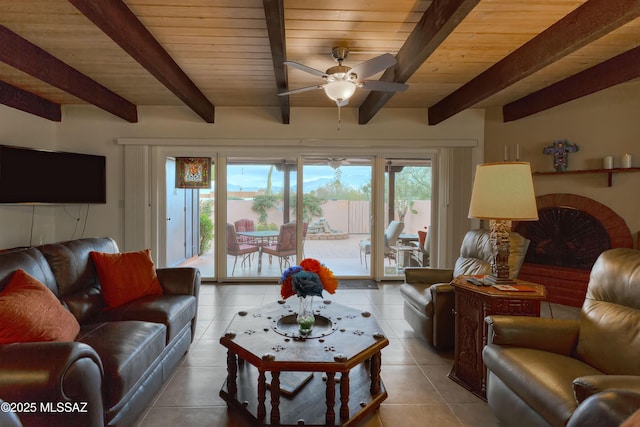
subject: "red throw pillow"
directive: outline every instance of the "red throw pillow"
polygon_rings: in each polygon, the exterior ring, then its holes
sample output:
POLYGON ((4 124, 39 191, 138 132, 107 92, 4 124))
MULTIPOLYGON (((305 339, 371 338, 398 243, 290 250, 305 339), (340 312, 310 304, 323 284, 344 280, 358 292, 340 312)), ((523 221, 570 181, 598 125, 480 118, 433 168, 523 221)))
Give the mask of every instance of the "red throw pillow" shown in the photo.
POLYGON ((78 334, 80 329, 79 323, 71 313, 65 309, 53 292, 44 285, 21 269, 15 271, 8 284, 0 294, 0 343, 5 344, 21 342, 58 341, 73 341, 78 334))
POLYGON ((109 308, 114 308, 144 296, 153 295, 162 295, 163 291, 156 274, 155 267, 149 249, 140 251, 110 254, 112 253, 91 252, 90 255, 95 264, 100 282, 103 299, 109 308))

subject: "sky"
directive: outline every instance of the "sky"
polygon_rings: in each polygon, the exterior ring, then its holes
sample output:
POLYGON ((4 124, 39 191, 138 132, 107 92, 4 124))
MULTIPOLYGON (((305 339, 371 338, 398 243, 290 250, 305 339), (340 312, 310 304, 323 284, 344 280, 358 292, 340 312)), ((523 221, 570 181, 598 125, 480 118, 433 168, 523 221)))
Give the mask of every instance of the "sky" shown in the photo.
MULTIPOLYGON (((270 168, 270 165, 228 165, 228 169, 227 178, 229 191, 255 191, 266 187, 268 173, 270 168)), ((312 190, 321 186, 335 179, 336 170, 326 165, 320 165, 308 166, 304 166, 303 179, 305 186, 305 190, 312 190)), ((341 181, 344 186, 351 186, 355 188, 359 188, 370 181, 371 173, 371 167, 367 166, 360 166, 350 165, 338 168, 342 172, 341 181)), ((283 187, 283 173, 274 169, 272 177, 272 188, 275 192, 283 187)), ((291 173, 291 179, 295 188, 296 173, 291 173)))

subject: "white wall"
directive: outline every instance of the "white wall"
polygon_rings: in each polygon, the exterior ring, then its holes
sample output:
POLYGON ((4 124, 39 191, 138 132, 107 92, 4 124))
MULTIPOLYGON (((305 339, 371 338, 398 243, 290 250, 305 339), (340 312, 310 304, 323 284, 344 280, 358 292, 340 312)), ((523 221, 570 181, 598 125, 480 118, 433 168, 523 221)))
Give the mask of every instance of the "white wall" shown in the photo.
MULTIPOLYGON (((640 167, 640 82, 636 81, 611 88, 514 122, 503 123, 501 109, 492 109, 487 111, 485 143, 485 156, 487 161, 503 161, 504 146, 509 146, 512 160, 516 144, 520 144, 522 160, 531 162, 533 171, 554 171, 552 156, 543 154, 543 148, 552 144, 554 140, 568 139, 570 143, 575 143, 580 147, 578 152, 569 154, 568 170, 593 169, 602 168, 604 155, 613 155, 617 168, 620 164, 620 156, 626 153, 633 154, 633 166, 640 167)), ((613 179, 613 187, 607 187, 607 175, 602 174, 543 176, 534 177, 536 195, 556 193, 571 193, 591 198, 609 207, 623 217, 634 236, 640 229, 640 199, 637 194, 640 183, 640 172, 616 174, 613 179)))
MULTIPOLYGON (((54 219, 56 208, 49 206, 0 206, 0 248, 7 248, 37 244, 41 242, 49 242, 55 239, 54 219)), ((60 124, 39 118, 8 107, 0 106, 0 144, 43 149, 55 149, 56 134, 60 124)), ((25 168, 25 174, 29 170, 25 168)))
MULTIPOLYGON (((78 238, 84 228, 84 236, 113 236, 122 247, 124 239, 124 147, 116 141, 125 139, 131 143, 168 145, 185 144, 200 146, 220 146, 229 149, 242 145, 254 150, 263 145, 277 145, 294 150, 301 145, 325 154, 328 146, 345 148, 357 146, 361 149, 387 148, 404 145, 417 149, 463 145, 475 146, 473 157, 476 162, 482 159, 484 131, 484 110, 468 110, 436 126, 427 126, 426 109, 384 109, 367 125, 357 125, 357 109, 343 109, 341 128, 338 132, 337 108, 306 108, 292 109, 290 126, 279 123, 279 108, 216 108, 216 124, 205 123, 187 107, 139 107, 139 123, 131 124, 91 106, 64 106, 62 123, 53 123, 0 105, 0 143, 80 152, 107 156, 107 205, 91 205, 85 226, 84 207, 36 207, 34 238, 31 237, 32 206, 0 206, 0 221, 3 225, 0 234, 0 248, 78 238), (74 217, 76 212, 81 216, 80 227, 74 217)), ((455 177, 455 171, 451 170, 447 174, 455 177)))

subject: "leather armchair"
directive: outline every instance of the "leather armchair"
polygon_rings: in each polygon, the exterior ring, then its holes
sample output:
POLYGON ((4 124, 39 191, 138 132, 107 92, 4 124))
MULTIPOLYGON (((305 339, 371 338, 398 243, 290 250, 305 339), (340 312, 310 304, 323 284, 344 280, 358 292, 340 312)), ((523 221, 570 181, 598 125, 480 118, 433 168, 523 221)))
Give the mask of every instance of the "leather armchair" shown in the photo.
POLYGON ((627 427, 637 426, 640 405, 640 393, 631 391, 609 390, 592 395, 580 404, 569 420, 567 427, 620 427, 618 426, 627 427), (633 416, 637 412, 634 416, 635 420, 629 418, 633 416), (628 424, 621 424, 627 420, 628 424))
POLYGON ((489 406, 502 424, 524 426, 565 426, 574 414, 579 417, 578 407, 588 403, 589 397, 606 390, 632 391, 640 392, 640 366, 637 356, 640 349, 640 251, 620 248, 603 252, 593 266, 585 300, 578 320, 549 319, 506 316, 491 316, 486 319, 489 326, 488 344, 482 352, 487 371, 487 398, 489 406))
MULTIPOLYGON (((490 242, 490 234, 488 230, 480 229, 467 232, 461 246, 460 256, 456 261, 454 269, 441 269, 425 267, 405 267, 405 283, 401 285, 400 291, 404 298, 403 313, 405 319, 418 335, 438 350, 445 350, 453 348, 455 340, 454 313, 455 302, 453 288, 448 284, 459 275, 485 275, 491 273, 491 266, 492 250, 490 242)), ((525 257, 529 241, 517 233, 510 233, 510 277, 516 278, 525 257)))

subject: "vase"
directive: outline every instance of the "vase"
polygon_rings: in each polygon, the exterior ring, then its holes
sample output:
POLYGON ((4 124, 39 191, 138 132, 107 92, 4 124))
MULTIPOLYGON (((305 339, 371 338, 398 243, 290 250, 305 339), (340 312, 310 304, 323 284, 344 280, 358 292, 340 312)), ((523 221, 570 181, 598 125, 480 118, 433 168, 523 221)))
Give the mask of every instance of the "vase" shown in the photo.
POLYGON ((296 320, 299 327, 299 331, 302 336, 306 336, 312 331, 315 320, 312 304, 313 302, 313 296, 308 296, 306 297, 299 297, 300 305, 296 320))

